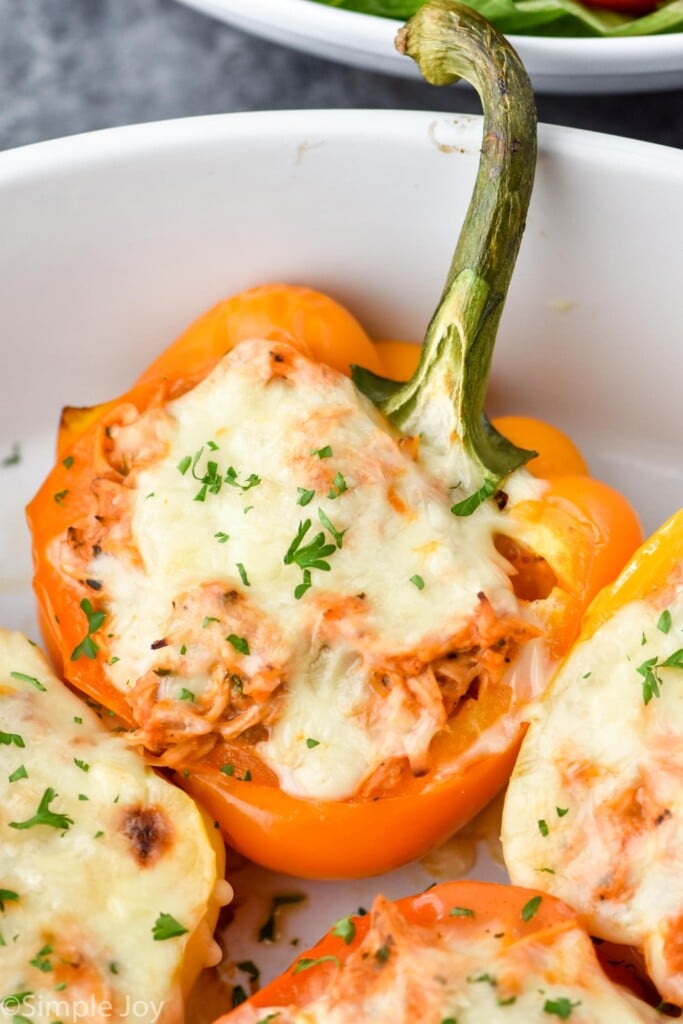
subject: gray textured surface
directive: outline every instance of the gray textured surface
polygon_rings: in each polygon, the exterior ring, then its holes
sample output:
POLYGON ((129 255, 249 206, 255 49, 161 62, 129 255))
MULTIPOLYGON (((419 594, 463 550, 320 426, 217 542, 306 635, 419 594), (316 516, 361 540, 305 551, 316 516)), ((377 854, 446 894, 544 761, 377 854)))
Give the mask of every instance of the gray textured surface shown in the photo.
MULTIPOLYGON (((405 81, 328 63, 250 37, 169 0, 0 0, 0 149, 102 127, 197 114, 245 110, 324 107, 405 107, 471 112, 479 109, 475 96, 464 90, 438 90, 418 82, 405 81)), ((683 148, 683 90, 668 93, 599 97, 538 97, 540 120, 641 138, 683 148)))

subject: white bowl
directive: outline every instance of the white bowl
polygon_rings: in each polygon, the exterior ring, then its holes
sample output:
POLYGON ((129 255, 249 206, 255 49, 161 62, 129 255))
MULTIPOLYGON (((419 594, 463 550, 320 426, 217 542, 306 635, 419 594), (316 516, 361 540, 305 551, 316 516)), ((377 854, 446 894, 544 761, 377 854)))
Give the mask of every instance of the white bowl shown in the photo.
MULTIPOLYGON (((510 35, 510 40, 522 59, 536 92, 563 94, 628 93, 683 88, 683 33, 626 38, 559 38, 510 35)), ((326 6, 306 0, 238 0, 180 0, 185 4, 261 37, 319 56, 368 69, 409 77, 420 77, 413 61, 395 51, 394 40, 401 22, 326 6)))
MULTIPOLYGON (((59 410, 63 404, 90 404, 120 392, 185 325, 219 298, 256 283, 284 279, 325 289, 351 307, 374 336, 420 338, 439 294, 474 178, 481 139, 481 119, 408 112, 308 112, 233 115, 119 129, 0 153, 0 310, 4 364, 0 385, 0 461, 19 443, 22 461, 0 467, 0 622, 37 636, 30 585, 29 540, 22 509, 51 464, 59 410)), ((627 491, 651 530, 682 503, 683 489, 682 317, 680 306, 683 255, 675 212, 683 210, 683 152, 616 138, 544 126, 534 198, 494 361, 493 411, 524 411, 554 421, 582 444, 595 472, 627 491)), ((383 890, 389 897, 414 892, 453 868, 453 847, 438 863, 414 864, 377 881, 294 884, 315 898, 291 910, 290 926, 305 948, 329 923, 383 890)), ((292 891, 293 884, 251 868, 234 878, 239 892, 250 879, 252 895, 240 910, 230 940, 232 958, 256 960, 266 976, 284 965, 294 953, 286 941, 266 949, 254 943, 254 922, 263 919, 268 891, 292 891)), ((503 879, 501 867, 482 854, 470 875, 503 879)))

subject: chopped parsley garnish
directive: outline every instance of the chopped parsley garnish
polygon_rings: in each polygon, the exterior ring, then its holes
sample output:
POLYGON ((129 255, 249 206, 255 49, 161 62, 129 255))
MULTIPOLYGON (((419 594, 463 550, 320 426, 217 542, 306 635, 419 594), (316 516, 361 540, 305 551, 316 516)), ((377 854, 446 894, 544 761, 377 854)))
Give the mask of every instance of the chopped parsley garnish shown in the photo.
POLYGON ((269 1014, 257 1021, 257 1024, 269 1024, 273 1021, 280 1016, 280 1010, 269 1014))
MULTIPOLYGON (((33 992, 28 990, 14 993, 0 999, 0 1004, 4 1007, 16 1009, 20 1005, 29 997, 33 995, 33 992)), ((16 1014, 13 1019, 17 1019, 16 1014)))
POLYGON ((304 507, 310 503, 315 495, 315 490, 298 487, 297 489, 299 496, 297 503, 300 506, 304 507))
POLYGON ((0 912, 4 912, 5 908, 5 902, 15 902, 19 900, 19 895, 17 892, 7 889, 0 889, 0 912))
POLYGON ((10 674, 12 678, 29 683, 41 692, 46 692, 46 688, 37 678, 21 672, 12 671, 10 674))
POLYGON ((224 765, 220 768, 220 772, 229 777, 236 777, 237 781, 249 782, 252 781, 252 776, 250 770, 246 770, 243 776, 235 776, 235 766, 229 763, 224 765))
MULTIPOLYGON (((306 545, 301 544, 312 525, 311 518, 299 523, 297 533, 284 556, 283 560, 285 564, 296 564, 303 572, 302 582, 295 588, 294 595, 298 601, 311 586, 311 569, 315 568, 324 571, 330 571, 331 566, 327 560, 338 548, 326 541, 325 534, 321 531, 306 545)), ((320 509, 321 521, 324 514, 320 509)))
POLYGON ((379 963, 385 964, 389 958, 390 952, 389 948, 387 944, 384 944, 378 948, 375 953, 375 957, 379 963))
POLYGON ((309 569, 304 569, 302 583, 297 586, 294 591, 295 599, 299 600, 312 585, 311 573, 309 569))
POLYGON ((642 690, 643 703, 647 706, 653 697, 659 698, 662 681, 657 672, 663 668, 683 668, 683 648, 682 647, 660 663, 656 656, 646 660, 635 670, 643 677, 642 690))
POLYGON ((425 585, 424 579, 420 575, 416 574, 410 578, 410 582, 414 584, 415 587, 419 590, 423 590, 425 585))
POLYGON ((310 450, 310 456, 316 456, 320 459, 332 458, 333 454, 332 448, 328 445, 321 448, 314 448, 310 450))
POLYGON ((105 611, 95 611, 90 601, 85 597, 80 603, 80 607, 86 616, 88 627, 87 633, 83 640, 73 649, 71 656, 71 661, 77 661, 82 655, 92 660, 96 658, 99 647, 96 642, 92 639, 92 634, 96 632, 102 625, 106 617, 105 611))
POLYGON ((660 615, 656 625, 658 630, 665 634, 668 634, 672 625, 672 619, 671 612, 666 608, 660 615))
POLYGON ((63 505, 65 499, 69 492, 67 488, 63 490, 58 492, 53 495, 53 499, 57 505, 63 505))
POLYGON ((337 472, 334 477, 333 484, 328 493, 328 497, 331 501, 337 498, 348 489, 346 482, 343 476, 340 472, 337 472))
POLYGON ((227 470, 225 478, 225 483, 238 488, 245 492, 258 485, 261 483, 261 479, 258 475, 253 473, 249 475, 245 484, 241 484, 237 479, 238 475, 235 469, 231 466, 227 470))
POLYGON ((217 623, 220 621, 218 618, 210 616, 205 616, 202 622, 202 628, 205 629, 212 623, 217 623))
POLYGON ((300 523, 296 535, 285 555, 283 560, 285 564, 295 564, 301 568, 316 568, 325 571, 329 571, 331 567, 325 559, 336 551, 335 545, 327 543, 323 532, 318 533, 312 541, 306 545, 302 546, 302 542, 312 524, 312 519, 307 519, 300 523))
POLYGON ((523 907, 521 913, 522 920, 526 922, 530 921, 535 915, 539 908, 542 901, 542 896, 539 895, 531 898, 523 907))
POLYGON ((180 701, 194 702, 195 698, 195 694, 188 689, 183 687, 180 691, 178 697, 180 701))
POLYGON ((28 962, 42 972, 45 973, 49 972, 53 970, 53 966, 48 958, 53 953, 53 949, 50 945, 46 945, 41 948, 33 959, 28 962))
POLYGON ((312 749, 320 745, 320 741, 310 737, 306 739, 306 744, 307 748, 312 749))
POLYGON ((20 830, 24 830, 40 825, 47 826, 66 831, 75 822, 68 815, 50 811, 49 806, 58 796, 52 788, 47 788, 42 796, 36 813, 30 818, 22 822, 10 822, 8 826, 20 830))
POLYGON ((187 648, 185 644, 184 644, 180 647, 179 652, 181 656, 185 656, 187 652, 187 648))
POLYGON ((240 637, 234 634, 231 634, 226 637, 226 641, 239 653, 246 655, 250 655, 250 650, 248 641, 245 637, 240 637))
POLYGON ((454 906, 449 912, 449 916, 454 917, 465 917, 472 918, 475 916, 475 912, 472 909, 460 906, 454 906))
POLYGON ((554 1015, 563 1020, 569 1019, 573 1008, 581 1004, 579 1002, 573 1003, 566 997, 561 997, 555 1000, 546 1000, 543 1006, 543 1011, 548 1014, 554 1015))
POLYGON ((81 759, 74 758, 74 764, 82 771, 87 773, 90 769, 90 764, 81 759))
MULTIPOLYGON (((194 497, 195 501, 204 502, 208 494, 218 494, 224 484, 246 491, 259 484, 262 480, 255 474, 250 474, 245 484, 239 482, 238 473, 231 465, 224 475, 215 461, 208 459, 204 473, 202 474, 196 472, 198 464, 203 454, 205 446, 202 446, 193 456, 187 455, 183 457, 177 465, 178 470, 184 477, 190 469, 192 477, 201 485, 194 497)), ((206 446, 211 451, 216 451, 218 447, 215 442, 209 441, 206 446)))
POLYGON ((82 717, 78 716, 74 716, 73 720, 75 724, 79 724, 79 725, 83 724, 83 720, 82 717))
POLYGON ((549 829, 547 823, 544 819, 539 819, 537 823, 540 834, 544 837, 547 837, 549 833, 549 829))
POLYGON ((347 530, 338 531, 333 525, 323 510, 319 507, 318 514, 320 521, 333 537, 338 548, 341 549, 343 545, 343 537, 347 530))
POLYGON ((303 893, 292 893, 288 894, 277 895, 273 898, 269 915, 264 923, 259 930, 258 937, 258 942, 274 942, 276 938, 276 932, 277 916, 278 912, 282 907, 296 905, 304 901, 306 897, 303 893))
POLYGON ((219 531, 214 534, 214 536, 218 541, 220 543, 225 543, 231 538, 226 532, 219 531))
POLYGON ((559 817, 563 817, 568 813, 569 809, 570 808, 562 808, 558 806, 556 806, 556 812, 558 816, 559 817))
POLYGON ((516 996, 513 995, 506 998, 498 997, 497 1002, 499 1006, 503 1006, 512 1005, 516 1002, 516 996))
POLYGON ((480 975, 469 975, 466 980, 470 983, 487 983, 494 987, 498 984, 496 980, 491 974, 483 971, 480 975))
POLYGON ((0 745, 13 745, 19 748, 25 748, 25 743, 22 737, 18 734, 7 733, 0 731, 0 745))
POLYGON ((28 774, 27 770, 23 764, 8 776, 8 782, 13 783, 22 779, 28 778, 28 774))
POLYGON ((332 962, 339 968, 341 968, 341 961, 336 955, 327 955, 316 958, 303 958, 297 961, 293 969, 292 973, 297 974, 326 962, 332 962))
POLYGON ((62 460, 62 463, 67 470, 73 466, 74 458, 71 454, 62 460))
POLYGON ((248 997, 246 992, 241 985, 235 985, 232 990, 232 1007, 234 1008, 246 1001, 248 997))
POLYGON ((7 467, 19 464, 21 461, 21 452, 20 445, 14 442, 10 455, 3 457, 1 464, 3 467, 7 467))
POLYGON ((258 982, 260 978, 260 970, 252 961, 248 960, 239 962, 235 965, 238 969, 246 974, 251 982, 258 982))
POLYGON ((152 930, 153 939, 156 941, 162 941, 181 936, 189 931, 170 914, 166 913, 160 913, 156 921, 152 930))
POLYGON ((246 569, 242 563, 236 563, 237 568, 241 579, 244 586, 249 586, 251 585, 247 575, 246 569))
POLYGON ((331 934, 342 939, 347 946, 352 942, 356 934, 356 927, 351 917, 347 916, 339 919, 335 922, 331 930, 331 934))
POLYGON ((481 488, 461 501, 453 505, 450 510, 453 515, 460 517, 465 517, 471 515, 481 504, 495 493, 498 487, 499 481, 488 479, 484 483, 481 488))

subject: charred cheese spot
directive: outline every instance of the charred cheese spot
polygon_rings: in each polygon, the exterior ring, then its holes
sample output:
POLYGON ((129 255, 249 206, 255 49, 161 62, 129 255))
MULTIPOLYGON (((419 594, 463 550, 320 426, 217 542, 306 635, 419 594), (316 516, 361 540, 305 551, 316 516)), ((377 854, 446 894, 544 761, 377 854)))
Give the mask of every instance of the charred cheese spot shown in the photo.
POLYGON ((148 867, 155 863, 162 855, 172 848, 173 838, 173 827, 165 812, 159 807, 141 807, 129 808, 122 813, 121 831, 129 843, 133 855, 141 866, 148 867))

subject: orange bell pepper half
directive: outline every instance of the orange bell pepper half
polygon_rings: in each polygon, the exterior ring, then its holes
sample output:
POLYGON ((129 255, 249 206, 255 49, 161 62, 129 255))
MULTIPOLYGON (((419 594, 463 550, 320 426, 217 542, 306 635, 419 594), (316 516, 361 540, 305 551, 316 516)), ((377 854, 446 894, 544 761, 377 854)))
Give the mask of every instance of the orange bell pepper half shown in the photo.
POLYGON ((355 1021, 373 1020, 409 1024, 415 1021, 456 1021, 465 1010, 468 1021, 495 1024, 522 1019, 529 1024, 571 1019, 573 1010, 580 1005, 581 1021, 596 1023, 615 1019, 627 1024, 657 1020, 656 1011, 608 979, 600 966, 593 945, 573 911, 562 902, 533 890, 469 881, 443 883, 420 894, 391 903, 379 896, 368 914, 340 919, 315 946, 299 955, 290 968, 215 1024, 262 1024, 267 1021, 351 1024, 355 1021))
MULTIPOLYGON (((486 418, 483 407, 496 328, 522 230, 533 177, 535 119, 528 81, 505 41, 489 49, 489 25, 462 7, 469 34, 448 39, 445 60, 454 60, 452 72, 475 81, 485 97, 485 137, 503 140, 500 146, 485 145, 475 192, 439 308, 429 327, 417 369, 405 385, 379 375, 384 358, 352 316, 330 299, 308 289, 274 285, 251 290, 217 305, 157 359, 127 394, 94 410, 69 411, 61 424, 58 463, 29 507, 35 561, 35 587, 48 649, 71 683, 127 720, 156 763, 175 769, 179 783, 203 801, 236 849, 268 867, 310 877, 348 877, 382 872, 420 855, 475 815, 507 781, 522 735, 522 708, 536 694, 550 666, 573 642, 583 610, 600 587, 610 581, 641 539, 637 518, 627 502, 607 486, 580 474, 584 464, 564 441, 548 457, 559 473, 543 485, 520 468, 536 454, 505 438, 486 418), (340 419, 364 424, 346 480, 317 433, 300 441, 285 485, 298 497, 286 509, 299 520, 272 565, 272 579, 302 568, 285 620, 274 632, 265 602, 256 607, 248 565, 217 561, 204 570, 199 584, 175 596, 159 635, 145 636, 146 620, 158 613, 143 577, 117 600, 121 615, 140 601, 139 617, 117 633, 110 621, 110 596, 93 564, 111 566, 119 558, 137 574, 144 562, 131 530, 135 481, 164 460, 172 408, 195 397, 227 364, 248 375, 245 351, 266 368, 266 388, 239 406, 240 425, 220 425, 216 435, 247 438, 266 415, 276 418, 297 383, 333 397, 315 415, 331 432, 340 419), (379 755, 364 777, 329 796, 287 783, 284 762, 265 750, 295 682, 278 661, 280 629, 316 607, 320 613, 305 644, 320 644, 321 659, 349 629, 366 638, 343 645, 363 667, 366 709, 347 714, 343 724, 353 731, 360 720, 384 722, 396 701, 405 722, 398 753, 379 755), (410 650, 402 640, 414 616, 408 611, 395 646, 377 651, 361 585, 365 561, 351 568, 341 595, 320 585, 352 550, 358 519, 379 495, 384 504, 367 529, 403 537, 439 492, 429 542, 402 548, 404 558, 459 557, 454 582, 477 545, 443 539, 477 529, 482 516, 499 524, 486 533, 486 578, 505 590, 505 608, 494 609, 478 577, 468 594, 470 613, 453 626, 448 601, 437 603, 410 650), (443 472, 415 484, 423 498, 412 504, 400 491, 421 460, 424 451, 443 472), (365 497, 342 531, 333 525, 361 486, 365 497), (516 104, 494 104, 488 84, 502 78, 516 104), (344 372, 352 362, 354 383, 380 408, 378 414, 344 379, 317 360, 344 372), (319 534, 311 526, 319 496, 327 493, 319 534)), ((214 511, 226 491, 243 499, 245 516, 262 477, 220 468, 219 444, 202 424, 195 451, 170 467, 172 486, 162 494, 162 509, 181 485, 197 480, 197 495, 183 507, 191 537, 202 529, 196 509, 214 511)), ((313 764, 339 737, 332 729, 326 743, 300 726, 290 738, 313 764)), ((404 574, 411 601, 434 592, 412 568, 404 574)), ((194 553, 200 562, 231 537, 218 524, 205 546, 194 553)), ((433 29, 417 17, 407 45, 420 48, 433 29)), ((308 428, 306 408, 287 423, 289 435, 308 428)), ((280 513, 252 541, 258 547, 280 526, 280 513)), ((406 593, 392 584, 381 599, 393 607, 406 593)), ((394 736, 393 727, 376 726, 374 742, 394 736)), ((277 423, 259 441, 261 451, 278 435, 277 423)), ((181 576, 193 558, 183 553, 174 563, 181 576)), ((154 535, 151 547, 163 558, 165 540, 154 535)), ((337 686, 322 701, 323 711, 340 693, 337 686)), ((341 682, 352 675, 352 663, 339 672, 341 682)), ((328 765, 327 778, 334 776, 341 762, 328 765)), ((386 562, 396 562, 389 540, 386 562)))

